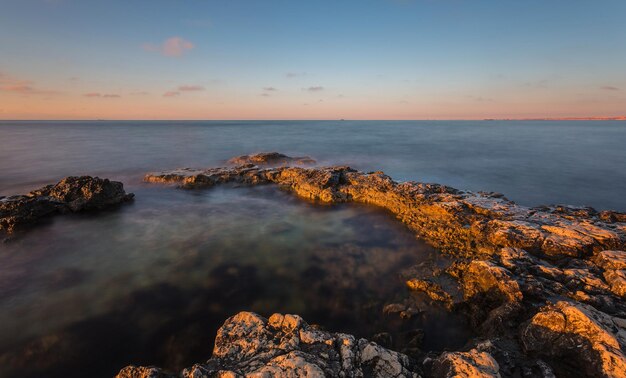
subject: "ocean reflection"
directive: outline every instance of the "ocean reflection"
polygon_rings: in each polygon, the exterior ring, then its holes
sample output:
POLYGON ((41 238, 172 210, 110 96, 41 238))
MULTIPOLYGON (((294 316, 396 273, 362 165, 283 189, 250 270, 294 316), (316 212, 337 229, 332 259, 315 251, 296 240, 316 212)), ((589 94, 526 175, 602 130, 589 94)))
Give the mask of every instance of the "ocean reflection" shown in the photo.
POLYGON ((242 188, 234 187, 200 191, 184 191, 166 187, 139 185, 133 189, 137 195, 134 204, 97 215, 75 215, 58 217, 2 246, 0 272, 0 360, 5 374, 25 376, 78 376, 87 370, 94 376, 113 376, 122 366, 132 363, 178 369, 209 358, 216 330, 227 317, 245 309, 268 316, 275 312, 295 313, 324 328, 372 338, 389 347, 414 353, 424 350, 461 347, 470 335, 463 319, 457 318, 434 306, 424 304, 422 313, 403 321, 396 314, 384 315, 382 309, 387 304, 408 299, 401 274, 416 264, 433 267, 447 263, 434 249, 419 241, 388 213, 368 207, 351 205, 325 206, 307 203, 272 187, 242 188))

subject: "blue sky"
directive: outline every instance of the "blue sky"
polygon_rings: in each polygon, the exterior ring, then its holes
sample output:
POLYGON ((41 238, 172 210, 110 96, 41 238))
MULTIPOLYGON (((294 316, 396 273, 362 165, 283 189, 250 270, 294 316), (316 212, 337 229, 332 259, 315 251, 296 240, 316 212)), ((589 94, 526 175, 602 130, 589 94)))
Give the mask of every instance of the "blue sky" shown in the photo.
POLYGON ((616 115, 626 113, 626 1, 536 1, 422 0, 318 1, 162 0, 140 1, 40 0, 1 0, 0 13, 0 118, 179 118, 183 119, 316 118, 354 118, 401 119, 616 115))

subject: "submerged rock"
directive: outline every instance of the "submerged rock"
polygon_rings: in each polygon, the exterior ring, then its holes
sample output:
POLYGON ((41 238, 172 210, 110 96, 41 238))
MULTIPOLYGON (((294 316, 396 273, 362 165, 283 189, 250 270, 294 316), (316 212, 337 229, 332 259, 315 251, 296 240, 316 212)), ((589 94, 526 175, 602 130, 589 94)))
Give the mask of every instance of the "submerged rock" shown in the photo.
POLYGON ((212 357, 205 363, 197 364, 175 375, 153 367, 127 366, 120 371, 116 378, 132 378, 180 376, 185 378, 198 377, 363 377, 419 377, 419 369, 407 356, 384 348, 375 343, 346 334, 325 332, 309 326, 300 316, 275 314, 268 319, 249 312, 241 312, 227 320, 218 331, 212 357))
POLYGON ((15 228, 31 224, 45 217, 56 213, 90 211, 101 210, 130 200, 135 196, 131 193, 126 193, 121 182, 112 181, 96 177, 82 176, 80 177, 68 177, 53 185, 49 185, 33 191, 26 195, 11 196, 0 199, 0 230, 4 230, 9 233, 13 232, 15 228))
MULTIPOLYGON (((449 310, 464 314, 476 328, 478 336, 472 344, 476 345, 484 341, 497 346, 496 353, 469 347, 463 351, 446 353, 430 360, 433 376, 553 376, 553 371, 571 376, 588 375, 602 377, 625 376, 624 352, 626 348, 626 301, 626 214, 609 211, 598 212, 588 207, 557 206, 525 207, 510 201, 500 194, 462 191, 442 185, 413 182, 396 182, 381 172, 363 173, 347 167, 263 167, 244 159, 238 167, 201 170, 183 169, 145 175, 145 181, 173 183, 187 189, 207 187, 225 183, 251 185, 274 184, 303 198, 325 203, 353 202, 371 204, 388 210, 417 235, 455 260, 451 264, 430 276, 406 277, 406 285, 411 290, 423 293, 449 310), (439 282, 455 281, 458 288, 443 287, 432 280, 436 275, 439 282), (580 363, 571 370, 572 358, 580 363)), ((210 362, 196 367, 208 371, 223 367, 239 374, 254 372, 293 374, 317 367, 327 375, 336 360, 327 348, 305 348, 302 339, 288 338, 296 347, 274 355, 266 347, 268 334, 262 332, 253 338, 223 337, 210 362)), ((363 374, 362 360, 341 371, 346 377, 363 374)), ((391 304, 384 308, 385 313, 405 313, 410 305, 391 304)), ((363 357, 361 342, 350 341, 350 353, 363 357)), ((284 335, 272 333, 282 343, 284 335)), ((393 359, 405 361, 397 354, 392 354, 393 359)), ((334 340, 345 337, 335 333, 334 340)))

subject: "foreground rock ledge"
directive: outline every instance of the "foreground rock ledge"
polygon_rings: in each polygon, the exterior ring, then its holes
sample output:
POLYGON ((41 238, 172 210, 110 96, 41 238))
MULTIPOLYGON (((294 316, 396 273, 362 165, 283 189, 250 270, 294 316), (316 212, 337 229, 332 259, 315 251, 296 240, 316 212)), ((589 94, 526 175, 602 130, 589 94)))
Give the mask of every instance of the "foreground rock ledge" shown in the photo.
POLYGON ((345 334, 324 332, 310 326, 297 315, 288 315, 274 314, 268 320, 256 314, 248 312, 241 312, 227 320, 218 331, 212 358, 205 363, 195 365, 177 374, 167 372, 155 367, 145 367, 129 366, 121 370, 116 377, 121 378, 174 377, 238 377, 242 376, 259 377, 419 377, 418 370, 407 356, 384 348, 372 342, 345 334))
MULTIPOLYGON (((417 235, 450 256, 452 261, 447 268, 426 272, 416 269, 413 276, 407 278, 407 291, 419 294, 451 311, 466 315, 479 334, 464 350, 434 356, 429 352, 415 357, 422 371, 403 365, 408 371, 436 377, 471 376, 573 376, 623 377, 626 370, 626 214, 612 211, 597 211, 589 207, 547 206, 532 208, 518 205, 497 193, 468 192, 441 185, 412 182, 396 182, 381 172, 363 173, 347 167, 260 167, 251 163, 254 155, 235 167, 198 170, 188 168, 145 175, 146 182, 174 183, 183 189, 206 188, 229 183, 248 185, 275 184, 306 199, 328 203, 358 202, 375 205, 388 210, 417 235), (451 290, 437 284, 434 276, 449 276, 457 286, 451 290)), ((250 354, 246 360, 239 360, 237 375, 256 371, 255 359, 250 354)), ((386 308, 410 308, 412 295, 402 304, 389 304, 386 308)), ((253 339, 240 352, 266 341, 253 339)), ((287 365, 296 369, 297 364, 289 357, 287 365)), ((222 354, 214 354, 212 361, 220 361, 222 354)), ((350 373, 345 376, 360 376, 359 370, 350 373)), ((215 351, 232 347, 225 343, 215 351)))
POLYGON ((45 217, 61 213, 102 210, 130 200, 135 196, 131 193, 126 193, 121 182, 112 181, 90 176, 83 176, 79 177, 67 177, 53 185, 48 185, 24 195, 19 195, 7 197, 0 197, 0 229, 10 234, 17 228, 35 223, 45 217))

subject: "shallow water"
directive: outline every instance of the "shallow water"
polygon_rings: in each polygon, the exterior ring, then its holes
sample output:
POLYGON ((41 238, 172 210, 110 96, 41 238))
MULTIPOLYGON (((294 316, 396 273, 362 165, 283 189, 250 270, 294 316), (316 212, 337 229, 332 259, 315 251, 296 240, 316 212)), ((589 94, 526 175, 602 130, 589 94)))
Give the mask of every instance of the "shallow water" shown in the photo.
POLYGON ((338 330, 369 337, 381 332, 390 332, 397 338, 395 348, 402 349, 403 338, 416 329, 427 329, 424 348, 438 349, 462 346, 470 334, 463 321, 434 308, 409 321, 400 321, 397 316, 383 316, 383 305, 408 296, 399 274, 405 269, 419 262, 429 261, 435 266, 445 262, 434 250, 418 240, 385 212, 362 206, 323 206, 306 203, 271 187, 253 188, 222 188, 206 191, 184 191, 166 187, 137 187, 135 204, 102 214, 59 217, 4 245, 0 270, 0 362, 24 375, 46 372, 47 376, 64 375, 68 368, 77 372, 88 368, 109 377, 127 363, 156 364, 171 368, 181 368, 209 358, 216 329, 226 318, 244 309, 268 316, 274 312, 295 313, 330 330, 338 330))
POLYGON ((110 212, 56 217, 0 246, 0 376, 72 376, 88 369, 96 376, 111 376, 126 364, 153 364, 175 369, 209 358, 216 330, 228 316, 245 309, 267 316, 274 312, 297 313, 324 328, 370 338, 384 331, 393 335, 391 347, 402 351, 419 328, 425 332, 422 350, 460 348, 472 333, 463 320, 414 298, 425 312, 407 321, 381 313, 384 305, 409 299, 402 278, 405 270, 419 263, 427 269, 447 263, 435 250, 420 241, 384 211, 357 205, 325 206, 308 203, 271 187, 248 188, 228 187, 193 192, 140 182, 144 172, 182 166, 201 167, 220 165, 229 157, 250 152, 275 150, 293 155, 309 155, 327 164, 348 164, 363 170, 383 170, 396 179, 445 183, 461 189, 498 191, 523 204, 564 203, 626 210, 623 195, 626 191, 626 124, 617 122, 346 122, 47 122, 0 122, 0 195, 22 193, 69 175, 89 174, 121 180, 137 200, 110 212))

